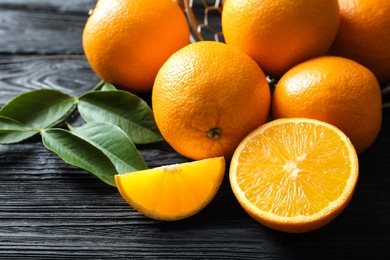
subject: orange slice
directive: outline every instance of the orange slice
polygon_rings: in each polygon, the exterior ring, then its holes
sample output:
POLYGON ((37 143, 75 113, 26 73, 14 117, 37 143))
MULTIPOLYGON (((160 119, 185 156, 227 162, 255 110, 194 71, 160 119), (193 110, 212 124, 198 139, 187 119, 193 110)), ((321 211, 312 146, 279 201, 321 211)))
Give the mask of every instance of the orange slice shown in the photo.
POLYGON ((334 126, 327 123, 311 119, 299 118, 285 118, 269 122, 259 127, 245 138, 236 149, 231 162, 229 177, 233 192, 244 209, 256 220, 266 226, 284 232, 298 233, 311 231, 320 228, 334 219, 348 204, 353 194, 358 178, 358 159, 356 151, 347 136, 340 130, 334 126))
POLYGON ((154 219, 171 221, 189 217, 197 213, 205 207, 214 197, 219 189, 223 179, 225 171, 225 161, 224 157, 217 157, 197 161, 154 168, 115 176, 115 181, 118 189, 123 198, 135 209, 146 216, 154 219))

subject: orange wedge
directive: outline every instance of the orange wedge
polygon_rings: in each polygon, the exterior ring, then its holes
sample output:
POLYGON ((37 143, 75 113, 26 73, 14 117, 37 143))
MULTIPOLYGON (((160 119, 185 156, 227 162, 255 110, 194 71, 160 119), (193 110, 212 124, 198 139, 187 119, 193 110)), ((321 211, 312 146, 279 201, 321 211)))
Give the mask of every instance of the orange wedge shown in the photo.
POLYGON ((237 148, 232 158, 229 176, 232 189, 237 199, 246 212, 259 222, 266 226, 283 232, 298 233, 311 231, 322 227, 339 215, 349 202, 353 194, 358 178, 358 159, 356 151, 347 136, 340 130, 334 126, 327 123, 311 119, 297 118, 284 118, 269 122, 256 129, 243 140, 237 148))
POLYGON ((154 168, 115 176, 115 181, 118 189, 123 198, 135 209, 146 216, 154 219, 171 221, 183 219, 191 216, 197 213, 205 207, 214 197, 219 189, 223 179, 225 171, 225 161, 224 157, 217 157, 197 161, 154 168))

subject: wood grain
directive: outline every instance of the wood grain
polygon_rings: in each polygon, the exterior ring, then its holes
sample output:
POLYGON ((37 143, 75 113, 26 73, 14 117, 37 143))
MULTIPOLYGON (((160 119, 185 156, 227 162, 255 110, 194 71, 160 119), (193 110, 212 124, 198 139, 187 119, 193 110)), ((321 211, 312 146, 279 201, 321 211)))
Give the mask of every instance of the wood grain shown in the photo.
POLYGON ((56 0, 47 1, 43 0, 34 1, 28 0, 20 1, 6 1, 2 0, 0 3, 0 34, 1 40, 0 49, 0 53, 31 54, 29 53, 50 54, 57 53, 66 54, 70 53, 75 54, 82 54, 81 37, 83 27, 88 16, 88 11, 94 8, 96 1, 88 0, 68 0, 64 1, 56 0))
POLYGON ((71 95, 79 95, 92 89, 100 80, 91 69, 84 55, 32 55, 14 56, 0 55, 0 87, 1 91, 0 100, 0 105, 3 105, 15 96, 28 91, 44 88, 55 89, 71 95))
MULTIPOLYGON (((243 211, 234 196, 229 185, 228 172, 216 197, 205 209, 193 217, 178 222, 164 222, 148 219, 134 210, 124 201, 115 188, 108 186, 88 173, 65 163, 57 156, 42 146, 40 135, 35 136, 21 143, 12 145, 0 145, 0 259, 150 259, 387 259, 390 252, 390 178, 389 174, 390 164, 390 109, 384 109, 382 130, 376 142, 370 149, 359 156, 360 168, 360 178, 354 197, 343 213, 335 220, 322 229, 304 234, 285 234, 268 229, 256 222, 243 211)), ((100 81, 90 68, 82 52, 81 35, 83 24, 96 1, 86 0, 0 0, 0 107, 15 96, 26 91, 42 88, 58 89, 72 95, 79 95, 89 90, 100 81)), ((189 161, 177 153, 165 142, 137 146, 150 167, 189 161)), ((76 115, 73 120, 80 120, 76 115)))
MULTIPOLYGON (((337 219, 325 228, 308 234, 296 235, 283 234, 265 228, 246 215, 235 200, 231 192, 226 177, 217 196, 207 208, 192 218, 178 222, 160 222, 148 219, 137 213, 124 202, 115 189, 107 186, 86 173, 65 164, 53 154, 48 152, 38 143, 11 146, 1 146, 0 157, 8 159, 1 161, 0 188, 1 211, 0 216, 0 257, 14 256, 58 257, 65 258, 94 256, 99 257, 155 257, 184 259, 193 258, 242 259, 257 259, 261 257, 275 259, 291 259, 304 256, 324 259, 331 256, 341 260, 343 256, 356 256, 356 251, 361 256, 372 256, 369 250, 379 254, 387 251, 385 244, 389 237, 386 227, 386 220, 382 218, 386 203, 379 198, 387 194, 388 181, 380 185, 375 184, 378 177, 383 177, 384 173, 377 171, 370 172, 371 176, 365 176, 363 184, 359 184, 357 193, 347 210, 337 219)), ((151 153, 145 148, 144 155, 155 163, 159 157, 172 156, 177 161, 183 160, 162 143, 163 148, 157 149, 151 153)))

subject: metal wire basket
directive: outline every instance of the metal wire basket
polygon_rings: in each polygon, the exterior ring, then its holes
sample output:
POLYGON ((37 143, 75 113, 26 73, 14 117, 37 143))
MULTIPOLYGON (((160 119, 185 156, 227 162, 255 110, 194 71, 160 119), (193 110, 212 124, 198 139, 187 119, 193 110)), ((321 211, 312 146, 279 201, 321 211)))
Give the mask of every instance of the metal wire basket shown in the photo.
POLYGON ((222 32, 221 23, 222 5, 224 1, 220 0, 184 0, 183 3, 184 9, 188 19, 190 27, 192 33, 193 41, 201 41, 205 40, 224 41, 222 32))
MULTIPOLYGON (((197 41, 212 40, 217 41, 224 42, 221 24, 221 17, 223 5, 226 0, 175 0, 182 8, 186 14, 191 31, 191 39, 193 42, 197 41)), ((381 85, 383 101, 383 108, 386 108, 390 107, 390 82, 381 85)), ((268 78, 268 82, 275 84, 277 80, 268 78)))

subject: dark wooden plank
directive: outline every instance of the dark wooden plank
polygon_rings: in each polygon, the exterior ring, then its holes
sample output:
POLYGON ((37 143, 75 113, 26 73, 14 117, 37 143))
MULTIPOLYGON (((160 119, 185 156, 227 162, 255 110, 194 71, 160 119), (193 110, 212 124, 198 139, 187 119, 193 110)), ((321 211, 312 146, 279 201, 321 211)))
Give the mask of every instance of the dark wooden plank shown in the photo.
POLYGON ((67 54, 69 53, 82 54, 81 37, 83 27, 88 16, 88 11, 94 8, 96 0, 70 0, 65 1, 57 0, 53 0, 49 1, 45 0, 32 1, 27 0, 21 1, 16 1, 0 0, 0 53, 32 53, 49 54, 56 53, 67 54))
POLYGON ((71 95, 78 95, 91 89, 100 81, 90 68, 83 54, 81 42, 82 29, 88 16, 88 11, 94 8, 97 0, 69 0, 65 1, 51 0, 38 0, 34 1, 26 0, 0 0, 0 87, 1 91, 0 102, 0 107, 17 95, 27 91, 42 88, 50 88, 59 90, 71 95))
POLYGON ((44 88, 56 89, 61 91, 70 95, 79 95, 93 88, 100 80, 91 69, 84 55, 22 55, 0 55, 0 107, 18 94, 37 89, 44 88))
MULTIPOLYGON (((39 135, 16 145, 0 145, 0 259, 64 259, 147 258, 176 259, 338 259, 387 259, 390 252, 390 195, 389 191, 390 109, 385 109, 382 131, 374 145, 359 157, 361 172, 357 190, 350 204, 338 218, 322 229, 310 233, 297 235, 280 233, 266 228, 255 221, 244 212, 234 197, 229 184, 227 172, 223 184, 215 199, 200 213, 186 220, 174 222, 162 222, 146 218, 126 204, 115 188, 108 186, 88 173, 65 163, 54 154, 43 147, 39 135)), ((93 8, 95 1, 87 0, 0 0, 0 106, 16 95, 29 90, 41 88, 55 88, 72 95, 78 95, 92 88, 99 80, 91 70, 82 53, 81 42, 81 31, 89 9, 93 8)), ((189 160, 177 154, 166 142, 138 147, 150 167, 183 162, 189 160)))
POLYGON ((68 0, 64 1, 58 0, 0 0, 0 9, 16 9, 33 10, 31 11, 40 10, 47 10, 51 12, 51 13, 64 12, 78 13, 79 15, 83 15, 91 9, 96 4, 97 0, 68 0))
MULTIPOLYGON (((257 259, 261 257, 273 259, 289 259, 305 257, 318 259, 330 257, 337 259, 348 257, 352 259, 363 259, 370 256, 378 256, 371 259, 380 259, 390 251, 387 245, 390 240, 389 227, 389 191, 390 179, 386 170, 390 167, 388 156, 390 141, 387 134, 390 129, 390 114, 386 111, 384 124, 380 137, 371 149, 360 156, 361 175, 355 195, 349 206, 337 219, 322 229, 307 234, 295 235, 285 234, 267 229, 250 218, 238 204, 232 193, 226 176, 218 195, 207 208, 193 217, 182 221, 169 223, 150 220, 136 212, 126 204, 115 189, 104 184, 86 172, 65 164, 55 155, 45 149, 39 142, 0 146, 0 235, 0 256, 12 256, 61 257, 65 258, 94 256, 99 257, 145 257, 178 258, 257 259)), ((151 167, 169 163, 187 161, 176 153, 165 143, 160 144, 141 146, 140 150, 151 167)))

